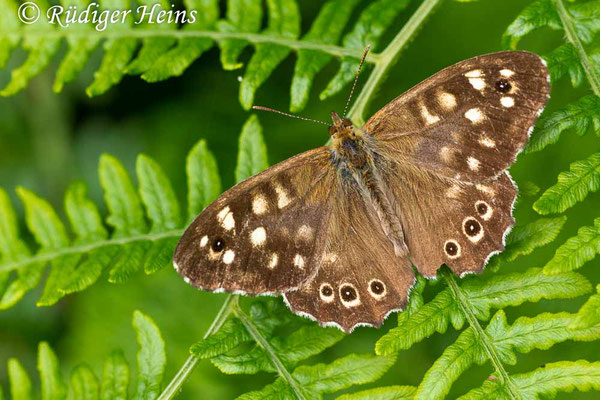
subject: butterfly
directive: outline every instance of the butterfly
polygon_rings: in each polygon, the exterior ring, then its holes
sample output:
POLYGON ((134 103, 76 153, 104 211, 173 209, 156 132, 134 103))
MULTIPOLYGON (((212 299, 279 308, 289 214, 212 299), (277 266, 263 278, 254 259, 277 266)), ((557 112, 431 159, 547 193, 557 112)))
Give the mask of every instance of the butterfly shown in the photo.
POLYGON ((433 278, 443 263, 459 276, 481 272, 490 257, 504 249, 506 236, 515 222, 511 213, 518 191, 507 170, 527 142, 534 125, 549 98, 550 86, 547 65, 538 55, 523 51, 508 51, 474 57, 444 69, 393 100, 376 113, 361 128, 332 112, 333 124, 329 129, 331 144, 292 157, 244 181, 222 194, 197 217, 182 236, 174 255, 174 268, 194 287, 215 292, 224 291, 252 295, 280 294, 293 312, 349 332, 359 325, 380 326, 389 313, 404 309, 415 280, 415 270, 424 277, 433 278))

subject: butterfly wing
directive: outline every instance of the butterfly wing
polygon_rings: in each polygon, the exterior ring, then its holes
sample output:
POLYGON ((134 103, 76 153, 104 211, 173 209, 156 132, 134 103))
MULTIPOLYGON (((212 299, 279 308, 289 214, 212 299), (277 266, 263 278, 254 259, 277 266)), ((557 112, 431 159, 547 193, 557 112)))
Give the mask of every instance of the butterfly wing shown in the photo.
POLYGON ((330 212, 329 199, 334 175, 330 161, 330 152, 324 146, 288 159, 242 182, 223 194, 203 211, 186 230, 175 250, 174 264, 179 273, 190 283, 197 288, 214 291, 242 292, 249 294, 279 293, 296 287, 316 271, 316 255, 321 253, 321 243, 317 239, 326 223, 330 212))
POLYGON ((377 139, 377 152, 381 161, 378 167, 396 205, 395 212, 401 221, 410 258, 421 274, 430 277, 435 276, 439 267, 445 263, 458 274, 480 272, 491 255, 503 250, 505 236, 514 223, 512 209, 517 190, 506 170, 526 143, 530 132, 549 97, 548 71, 542 58, 532 53, 518 51, 490 54, 463 61, 440 72, 391 102, 369 120, 364 129, 377 139))
POLYGON ((410 262, 407 258, 396 255, 394 247, 385 234, 372 203, 365 200, 356 187, 350 180, 339 178, 332 200, 332 212, 326 231, 325 244, 321 257, 321 263, 315 277, 309 280, 298 289, 284 293, 284 298, 293 312, 310 317, 325 325, 334 325, 348 332, 360 325, 379 326, 390 312, 403 309, 407 301, 409 291, 414 283, 414 274, 410 262))
POLYGON ((546 104, 550 92, 548 71, 545 62, 535 54, 523 51, 510 51, 484 55, 466 60, 445 69, 419 84, 394 100, 373 115, 365 125, 364 129, 375 136, 385 148, 386 156, 409 163, 435 174, 467 182, 481 182, 499 175, 515 161, 516 156, 524 147, 535 122, 546 104))

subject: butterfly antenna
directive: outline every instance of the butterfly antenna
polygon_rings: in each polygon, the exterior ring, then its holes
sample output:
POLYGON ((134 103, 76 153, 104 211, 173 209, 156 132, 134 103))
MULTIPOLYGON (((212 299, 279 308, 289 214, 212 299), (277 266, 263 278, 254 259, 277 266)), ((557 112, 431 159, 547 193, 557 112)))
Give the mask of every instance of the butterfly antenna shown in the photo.
POLYGON ((258 110, 267 111, 275 113, 289 117, 303 120, 311 122, 319 123, 327 126, 331 126, 332 125, 323 121, 313 119, 299 116, 291 114, 277 110, 265 107, 259 106, 252 106, 252 109, 258 110))
POLYGON ((348 108, 354 93, 355 89, 361 70, 366 58, 369 51, 370 51, 371 45, 369 45, 371 44, 367 45, 365 49, 357 70, 351 91, 344 109, 343 115, 342 119, 345 118, 348 108))

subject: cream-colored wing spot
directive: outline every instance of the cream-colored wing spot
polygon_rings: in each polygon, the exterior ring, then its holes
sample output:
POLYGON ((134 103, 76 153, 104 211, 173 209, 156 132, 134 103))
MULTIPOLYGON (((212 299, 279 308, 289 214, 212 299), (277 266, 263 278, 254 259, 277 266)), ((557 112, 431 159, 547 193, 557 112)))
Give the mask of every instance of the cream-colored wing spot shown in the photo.
POLYGON ((253 213, 257 215, 261 215, 265 214, 268 210, 268 205, 267 201, 263 195, 262 194, 258 194, 256 195, 255 195, 252 201, 252 207, 253 213))
POLYGON ((431 114, 427 108, 424 104, 421 104, 421 115, 425 122, 429 125, 429 124, 433 124, 439 121, 440 121, 440 117, 436 115, 431 114))
POLYGON ((278 200, 278 208, 281 209, 287 206, 291 201, 291 200, 288 194, 284 188, 279 184, 275 184, 274 187, 278 200))
POLYGON ((464 113, 465 117, 473 123, 476 124, 482 121, 483 119, 483 114, 479 108, 471 108, 464 113))
POLYGON ((235 228, 235 221, 232 210, 231 212, 230 210, 230 206, 226 206, 217 214, 217 218, 220 224, 224 229, 229 231, 235 228))
POLYGON ((254 229, 251 234, 250 236, 251 242, 254 247, 258 247, 264 245, 266 241, 267 237, 265 228, 263 227, 259 227, 255 229, 254 229))

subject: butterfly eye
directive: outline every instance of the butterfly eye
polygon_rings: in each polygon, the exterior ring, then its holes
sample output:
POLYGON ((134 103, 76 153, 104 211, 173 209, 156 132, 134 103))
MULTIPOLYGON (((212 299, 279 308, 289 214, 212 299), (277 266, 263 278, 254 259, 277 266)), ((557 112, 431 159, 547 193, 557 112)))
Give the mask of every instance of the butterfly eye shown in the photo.
POLYGON ((331 136, 333 136, 336 132, 336 127, 332 125, 333 126, 330 126, 328 131, 331 136))
POLYGON ((352 126, 352 124, 351 120, 350 120, 346 118, 345 117, 342 121, 342 126, 347 127, 352 126))
POLYGON ((511 90, 512 86, 508 80, 506 79, 501 79, 496 82, 495 86, 497 90, 503 93, 506 93, 511 90))
POLYGON ((221 252, 224 248, 225 247, 225 243, 223 239, 219 238, 213 242, 211 247, 214 252, 221 252))

